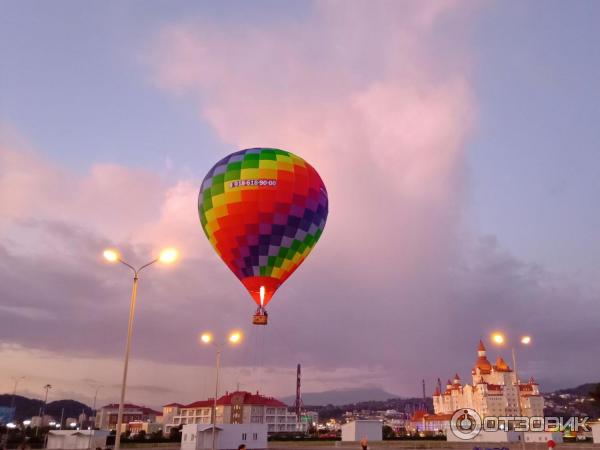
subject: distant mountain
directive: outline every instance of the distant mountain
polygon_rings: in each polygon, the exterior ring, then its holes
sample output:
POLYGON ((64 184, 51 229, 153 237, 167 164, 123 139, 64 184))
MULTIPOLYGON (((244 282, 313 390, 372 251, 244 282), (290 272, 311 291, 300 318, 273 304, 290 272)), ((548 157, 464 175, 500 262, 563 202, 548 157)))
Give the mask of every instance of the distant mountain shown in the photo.
POLYGON ((563 416, 581 416, 600 417, 600 404, 591 393, 595 390, 599 383, 588 383, 573 388, 563 389, 543 393, 545 400, 545 414, 548 416, 554 415, 563 416))
POLYGON ((562 389, 551 392, 549 394, 561 395, 562 394, 569 394, 575 396, 588 396, 596 387, 600 383, 586 383, 573 388, 562 389))
MULTIPOLYGON (((62 413, 65 418, 72 417, 78 417, 83 411, 89 416, 92 411, 90 407, 80 402, 73 400, 60 400, 51 402, 46 405, 45 413, 54 417, 59 421, 62 413)), ((43 400, 31 399, 22 396, 16 395, 14 405, 16 409, 16 420, 23 420, 38 415, 43 405, 43 400)), ((11 406, 12 399, 12 395, 8 394, 0 394, 0 406, 11 406)))
MULTIPOLYGON (((302 401, 304 405, 310 405, 314 406, 323 405, 345 405, 368 401, 383 401, 397 396, 378 388, 357 388, 353 389, 347 389, 333 390, 315 393, 302 393, 302 401)), ((282 401, 291 406, 295 403, 295 396, 282 397, 282 401)))

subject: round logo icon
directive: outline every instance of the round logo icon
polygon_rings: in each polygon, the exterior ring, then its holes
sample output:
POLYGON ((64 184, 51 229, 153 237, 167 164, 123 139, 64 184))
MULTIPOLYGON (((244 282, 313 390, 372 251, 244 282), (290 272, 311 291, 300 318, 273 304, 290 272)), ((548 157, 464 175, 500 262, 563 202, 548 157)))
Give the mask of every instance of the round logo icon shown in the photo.
POLYGON ((482 421, 480 415, 474 410, 470 408, 463 408, 456 411, 452 416, 450 420, 450 428, 453 434, 458 438, 462 440, 470 440, 475 438, 480 433, 482 426, 482 421))

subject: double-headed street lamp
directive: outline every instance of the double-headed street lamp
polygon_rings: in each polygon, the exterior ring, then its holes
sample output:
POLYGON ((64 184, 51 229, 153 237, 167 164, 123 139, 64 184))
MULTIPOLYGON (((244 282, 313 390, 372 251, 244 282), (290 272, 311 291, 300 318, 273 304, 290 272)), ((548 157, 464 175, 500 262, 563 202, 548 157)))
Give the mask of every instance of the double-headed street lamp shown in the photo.
MULTIPOLYGON (((514 343, 511 347, 512 358, 514 374, 515 374, 515 383, 517 400, 518 412, 519 417, 522 413, 520 388, 519 383, 519 378, 517 370, 516 355, 514 343)), ((501 346, 505 343, 507 339, 505 337, 502 333, 497 332, 492 334, 491 339, 494 344, 501 346)), ((525 335, 520 338, 520 343, 523 345, 529 345, 533 339, 529 335, 525 335)), ((523 450, 525 449, 524 435, 521 438, 521 446, 523 450)))
MULTIPOLYGON (((212 444, 211 449, 215 450, 215 438, 217 403, 219 384, 219 375, 221 355, 223 343, 218 343, 214 341, 214 337, 211 332, 206 332, 200 335, 200 340, 203 345, 215 345, 216 349, 216 359, 215 392, 212 415, 212 444)), ((238 331, 234 331, 229 334, 227 341, 232 345, 238 345, 242 340, 242 333, 238 331)))
POLYGON ((124 403, 128 366, 129 355, 130 351, 136 300, 139 275, 141 271, 157 262, 168 264, 172 263, 178 258, 178 251, 172 248, 167 248, 160 252, 159 257, 147 263, 136 269, 135 267, 124 261, 116 250, 112 249, 108 249, 103 252, 103 256, 108 262, 115 263, 119 262, 131 269, 134 274, 132 292, 131 294, 127 338, 124 361, 124 365, 118 414, 114 450, 120 450, 120 442, 124 403))
MULTIPOLYGON (((507 340, 504 334, 497 332, 492 334, 491 338, 493 343, 497 345, 502 346, 507 340)), ((516 358, 515 346, 511 345, 512 360, 513 364, 513 368, 515 372, 515 376, 518 384, 519 381, 517 369, 516 358)), ((529 345, 533 339, 529 335, 525 335, 520 338, 520 343, 523 345, 529 345)))

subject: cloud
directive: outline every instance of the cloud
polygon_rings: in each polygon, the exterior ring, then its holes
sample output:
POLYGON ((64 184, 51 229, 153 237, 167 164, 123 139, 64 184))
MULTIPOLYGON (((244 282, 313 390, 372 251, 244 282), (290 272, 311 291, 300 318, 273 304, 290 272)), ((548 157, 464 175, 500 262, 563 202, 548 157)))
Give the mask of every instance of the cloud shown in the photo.
POLYGON ((286 148, 302 155, 318 169, 328 188, 331 211, 323 237, 303 266, 285 283, 270 306, 271 324, 265 328, 251 327, 252 300, 212 251, 197 222, 196 198, 199 181, 210 166, 198 167, 190 178, 170 181, 151 171, 112 164, 94 164, 84 173, 74 173, 46 160, 14 131, 0 135, 0 257, 2 371, 18 376, 21 369, 39 385, 43 361, 45 377, 88 398, 87 378, 111 387, 103 399, 115 401, 126 328, 131 275, 124 266, 106 266, 98 257, 108 245, 119 247, 128 261, 148 262, 163 245, 177 245, 182 251, 182 261, 173 267, 152 266, 142 273, 136 315, 130 378, 132 401, 151 404, 192 400, 211 393, 213 352, 197 344, 197 333, 208 329, 221 336, 235 326, 246 332, 243 347, 224 353, 225 389, 241 386, 280 395, 294 391, 295 365, 302 362, 309 391, 377 384, 401 395, 419 392, 421 377, 431 382, 458 370, 467 379, 478 339, 497 328, 533 334, 536 348, 523 354, 522 368, 551 385, 589 379, 590 368, 576 365, 582 353, 570 351, 595 336, 599 315, 591 300, 568 281, 507 255, 493 238, 473 237, 462 221, 469 197, 465 143, 476 120, 466 39, 462 39, 469 15, 462 3, 436 2, 315 2, 311 16, 290 24, 255 27, 249 24, 231 28, 194 18, 167 26, 150 45, 145 58, 157 86, 172 95, 195 99, 200 115, 233 150, 260 145, 286 148), (565 370, 552 364, 561 353, 565 370))
MULTIPOLYGON (((466 142, 475 123, 476 106, 471 87, 467 31, 472 10, 454 2, 346 2, 314 2, 313 15, 292 25, 257 27, 243 24, 233 29, 192 19, 165 27, 147 56, 156 85, 170 93, 196 99, 200 118, 209 123, 232 150, 255 146, 275 146, 295 151, 316 166, 329 189, 331 210, 324 236, 305 265, 286 285, 273 304, 273 314, 285 300, 285 315, 286 327, 298 359, 334 367, 348 362, 366 368, 380 363, 397 376, 392 383, 399 392, 414 391, 420 377, 438 371, 469 370, 476 342, 494 327, 536 334, 539 347, 524 368, 540 364, 534 360, 547 358, 547 365, 538 376, 552 384, 567 382, 567 372, 549 371, 557 346, 566 350, 570 344, 560 344, 548 324, 592 338, 597 313, 589 296, 584 295, 571 283, 535 265, 523 263, 503 253, 493 240, 473 237, 464 223, 463 213, 469 201, 466 142), (560 312, 569 302, 590 313, 586 318, 567 318, 560 312)), ((571 378, 586 379, 590 373, 583 369, 571 378)))

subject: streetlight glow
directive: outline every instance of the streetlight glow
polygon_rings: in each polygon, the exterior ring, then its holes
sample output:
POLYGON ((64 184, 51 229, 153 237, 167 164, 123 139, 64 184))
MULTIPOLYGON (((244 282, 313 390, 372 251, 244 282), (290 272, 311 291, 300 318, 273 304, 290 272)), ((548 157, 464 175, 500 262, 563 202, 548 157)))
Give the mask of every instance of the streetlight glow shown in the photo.
MULTIPOLYGON (((225 342, 217 341, 214 345, 216 349, 215 385, 215 393, 213 401, 212 416, 212 441, 211 450, 215 450, 216 436, 216 421, 217 403, 219 387, 219 375, 221 356, 225 342)), ((240 343, 242 339, 242 333, 239 331, 233 331, 229 333, 227 340, 233 345, 240 343)), ((212 333, 205 332, 200 335, 199 339, 204 345, 212 344, 214 339, 212 333)))
MULTIPOLYGON (((23 425, 27 426, 31 424, 31 420, 24 420, 23 423, 23 425)), ((52 424, 51 422, 50 424, 52 424)))
POLYGON ((204 344, 208 344, 212 342, 213 338, 213 337, 211 333, 203 333, 200 337, 200 339, 204 344))
MULTIPOLYGON (((122 428, 126 386, 127 380, 128 364, 131 347, 133 324, 138 284, 141 271, 157 262, 169 264, 177 259, 177 251, 172 248, 167 248, 162 251, 158 257, 136 268, 132 265, 122 259, 117 251, 113 249, 106 249, 103 253, 104 258, 111 263, 118 262, 127 267, 133 272, 133 282, 130 301, 129 316, 129 323, 126 342, 120 398, 117 419, 114 450, 120 450, 122 428)), ((70 423, 71 428, 78 423, 70 423)), ((90 438, 90 447, 91 445, 91 436, 90 438)), ((51 386, 47 385, 46 389, 51 386)))
POLYGON ((241 332, 236 332, 238 331, 231 333, 229 337, 229 341, 233 344, 237 344, 241 341, 242 337, 242 336, 241 332))
POLYGON ((505 336, 500 333, 494 333, 492 336, 492 340, 495 344, 500 345, 502 345, 505 341, 505 336))
POLYGON ((174 262, 178 257, 178 252, 176 249, 172 248, 167 248, 163 250, 162 250, 159 257, 159 261, 165 264, 169 264, 174 262))
POLYGON ((523 336, 521 339, 521 343, 525 345, 527 345, 531 343, 531 337, 529 336, 523 336))
POLYGON ((103 253, 104 258, 109 262, 115 262, 119 260, 119 254, 116 250, 112 249, 105 249, 103 253))

